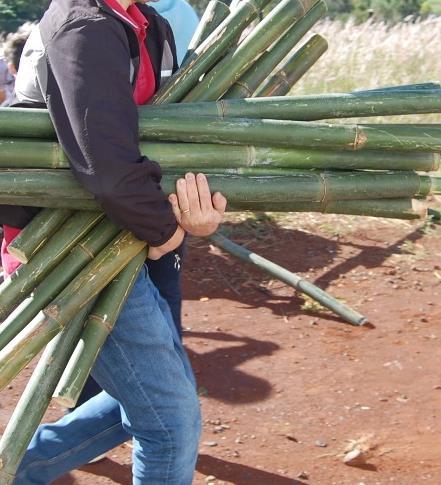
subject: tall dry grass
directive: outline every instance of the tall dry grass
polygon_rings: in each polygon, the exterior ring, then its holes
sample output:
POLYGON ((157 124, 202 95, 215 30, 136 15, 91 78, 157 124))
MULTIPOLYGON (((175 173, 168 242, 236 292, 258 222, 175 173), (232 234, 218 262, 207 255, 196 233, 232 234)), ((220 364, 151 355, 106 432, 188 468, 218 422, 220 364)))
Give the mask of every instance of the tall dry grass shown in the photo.
MULTIPOLYGON (((441 17, 434 16, 414 22, 405 22, 394 25, 388 25, 382 22, 368 22, 357 25, 351 20, 345 23, 338 21, 325 20, 316 25, 315 31, 325 37, 329 44, 329 49, 316 64, 292 90, 290 94, 312 94, 332 92, 347 92, 355 90, 402 84, 417 83, 429 81, 441 81, 441 17)), ((441 122, 441 114, 419 117, 396 117, 382 121, 410 121, 441 122)))

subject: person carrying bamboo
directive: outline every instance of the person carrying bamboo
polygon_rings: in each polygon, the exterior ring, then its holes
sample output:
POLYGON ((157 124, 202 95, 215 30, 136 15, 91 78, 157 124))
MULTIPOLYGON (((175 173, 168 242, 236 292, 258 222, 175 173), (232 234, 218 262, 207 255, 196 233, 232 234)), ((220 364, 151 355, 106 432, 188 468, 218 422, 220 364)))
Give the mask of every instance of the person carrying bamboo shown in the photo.
MULTIPOLYGON (((71 162, 71 169, 82 184, 98 199, 109 218, 149 243, 149 258, 157 259, 180 245, 186 232, 199 236, 209 235, 217 229, 226 207, 226 199, 218 192, 212 196, 205 175, 188 174, 177 182, 176 193, 167 198, 160 186, 161 170, 157 164, 140 155, 138 144, 138 122, 136 104, 145 104, 176 66, 176 55, 172 33, 167 23, 150 7, 132 0, 53 0, 40 23, 29 39, 17 79, 16 94, 21 106, 40 107, 47 106, 59 139, 71 162)), ((192 372, 166 303, 159 295, 144 267, 122 311, 95 364, 93 375, 105 390, 53 426, 47 425, 39 428, 30 445, 14 482, 21 484, 46 484, 133 436, 133 484, 191 484, 195 466, 200 428, 200 413, 192 372)), ((12 214, 7 212, 9 225, 14 226, 12 214)), ((0 211, 0 218, 6 215, 4 206, 0 211)))

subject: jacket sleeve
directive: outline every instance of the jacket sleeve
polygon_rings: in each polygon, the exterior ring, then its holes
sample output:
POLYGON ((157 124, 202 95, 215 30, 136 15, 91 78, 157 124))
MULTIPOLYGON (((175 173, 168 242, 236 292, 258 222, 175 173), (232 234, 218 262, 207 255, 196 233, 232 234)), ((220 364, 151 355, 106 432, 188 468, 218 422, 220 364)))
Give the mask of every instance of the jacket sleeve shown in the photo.
POLYGON ((100 17, 76 19, 65 24, 46 45, 47 65, 47 86, 46 95, 47 105, 59 140, 70 160, 72 170, 83 186, 95 196, 110 219, 120 226, 129 229, 138 238, 154 246, 162 245, 174 234, 177 224, 166 195, 160 187, 161 169, 157 163, 141 156, 139 149, 138 130, 138 111, 133 99, 133 89, 130 83, 130 54, 127 39, 123 27, 113 20, 100 17))

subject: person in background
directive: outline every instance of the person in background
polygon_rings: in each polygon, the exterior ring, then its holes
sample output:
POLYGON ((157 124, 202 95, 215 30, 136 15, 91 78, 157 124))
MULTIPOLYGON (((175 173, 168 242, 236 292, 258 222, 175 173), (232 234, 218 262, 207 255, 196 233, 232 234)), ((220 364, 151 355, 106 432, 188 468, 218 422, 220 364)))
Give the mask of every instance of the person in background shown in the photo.
POLYGON ((15 94, 14 90, 16 74, 17 74, 19 68, 20 58, 25 44, 35 24, 26 21, 15 33, 9 33, 3 43, 2 50, 0 53, 0 106, 5 107, 9 106, 13 101, 15 94))
POLYGON ((8 63, 4 57, 3 48, 1 48, 0 51, 0 107, 9 106, 12 97, 14 82, 14 77, 10 73, 8 67, 8 63))
POLYGON ((180 65, 186 53, 189 44, 199 22, 198 16, 192 6, 185 0, 157 0, 153 5, 156 11, 168 21, 171 27, 175 37, 178 63, 180 65))

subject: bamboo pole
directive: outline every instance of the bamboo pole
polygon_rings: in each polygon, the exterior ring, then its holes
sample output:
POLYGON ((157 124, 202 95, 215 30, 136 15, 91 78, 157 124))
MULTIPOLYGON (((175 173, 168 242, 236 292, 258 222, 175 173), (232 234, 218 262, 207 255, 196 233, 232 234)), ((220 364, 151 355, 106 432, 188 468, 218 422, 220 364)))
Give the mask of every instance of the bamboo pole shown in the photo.
MULTIPOLYGON (((413 114, 441 113, 441 89, 409 90, 392 90, 376 91, 314 95, 220 100, 216 102, 210 101, 155 106, 149 105, 139 107, 139 122, 141 132, 149 129, 151 119, 171 116, 198 117, 202 116, 232 118, 257 118, 303 121, 326 119, 413 114)), ((33 137, 41 140, 54 140, 55 134, 47 110, 38 109, 0 108, 0 167, 7 167, 19 162, 17 143, 20 151, 33 167, 37 168, 44 155, 35 151, 33 137)), ((47 146, 42 148, 46 152, 43 168, 49 163, 55 168, 67 166, 67 159, 58 144, 52 145, 48 142, 47 146)))
POLYGON ((211 71, 205 74, 204 78, 183 98, 183 102, 214 100, 223 95, 231 86, 256 60, 267 49, 294 23, 303 17, 316 0, 281 0, 279 4, 252 30, 233 52, 229 53, 213 67, 211 71))
POLYGON ((148 127, 146 122, 140 129, 143 140, 233 144, 254 144, 260 146, 304 147, 325 149, 352 150, 370 149, 380 150, 435 152, 441 152, 441 125, 383 125, 333 124, 261 119, 223 119, 205 116, 196 117, 168 116, 150 118, 148 127))
POLYGON ((246 71, 228 90, 221 99, 231 99, 251 97, 258 87, 265 79, 289 53, 300 40, 327 11, 326 4, 322 1, 318 1, 302 18, 288 29, 285 34, 246 71))
MULTIPOLYGON (((202 143, 142 142, 140 146, 141 153, 158 162, 164 169, 198 167, 198 171, 210 168, 259 167, 274 168, 286 168, 309 169, 315 168, 332 169, 408 170, 425 171, 435 171, 439 168, 441 156, 437 153, 377 151, 372 150, 355 152, 308 149, 279 148, 270 146, 262 147, 251 145, 221 145, 202 143)), ((59 146, 51 142, 32 140, 33 151, 41 154, 41 159, 34 157, 28 158, 27 154, 20 154, 20 140, 15 145, 13 161, 3 159, 0 151, 0 168, 4 162, 4 168, 14 169, 29 168, 69 168, 68 160, 55 166, 52 162, 52 151, 59 152, 59 146)))
POLYGON ((230 13, 230 8, 224 2, 217 0, 210 0, 204 12, 189 44, 187 52, 183 60, 184 63, 194 52, 199 45, 211 34, 230 13))
POLYGON ((193 54, 189 56, 181 67, 159 91, 152 99, 153 104, 160 104, 180 101, 197 83, 200 77, 208 71, 228 50, 233 45, 244 29, 258 16, 260 11, 266 4, 269 0, 248 0, 240 3, 210 35, 205 41, 197 47, 193 54))
POLYGON ((67 324, 77 313, 83 307, 104 289, 129 262, 146 246, 146 242, 139 241, 127 231, 123 231, 85 267, 52 302, 41 311, 37 315, 7 346, 0 351, 0 390, 4 388, 67 324))
POLYGON ((140 252, 102 292, 88 317, 80 339, 72 355, 54 392, 53 400, 60 405, 70 408, 75 406, 102 346, 113 328, 124 304, 146 259, 147 254, 145 250, 140 252))
POLYGON ((426 204, 418 200, 406 198, 398 198, 396 199, 376 199, 309 202, 293 202, 279 203, 275 204, 271 202, 267 203, 255 203, 251 209, 254 212, 258 211, 269 212, 313 212, 325 214, 336 214, 369 217, 376 217, 409 220, 423 219, 427 217, 427 208, 426 204))
POLYGON ((79 212, 70 217, 32 259, 28 264, 22 265, 8 278, 0 285, 0 321, 2 321, 32 290, 70 251, 102 218, 103 214, 92 212, 79 212))
MULTIPOLYGON (((225 171, 220 171, 207 176, 212 191, 222 191, 229 201, 229 210, 248 208, 255 203, 276 203, 302 201, 341 200, 392 198, 423 196, 438 193, 440 189, 439 178, 422 175, 410 171, 386 172, 364 171, 317 171, 285 170, 286 175, 271 175, 271 170, 265 175, 254 176, 242 175, 232 175, 225 171)), ((39 177, 28 176, 26 171, 17 171, 15 178, 16 191, 19 195, 28 192, 35 193, 42 182, 51 176, 50 170, 45 172, 40 170, 39 177)), ((89 203, 90 193, 79 187, 79 183, 68 170, 56 171, 66 179, 63 183, 67 190, 68 184, 78 185, 71 190, 76 193, 81 189, 84 199, 89 203)), ((174 191, 177 179, 181 177, 184 172, 177 172, 173 174, 165 174, 161 182, 164 192, 169 193, 174 191)), ((66 193, 67 200, 72 200, 69 193, 66 193)), ((1 193, 2 180, 0 175, 0 194, 1 193)), ((10 187, 10 193, 14 194, 14 188, 10 187)), ((0 203, 5 202, 0 195, 0 203)), ((44 201, 39 198, 38 203, 44 201)), ((61 195, 57 195, 57 201, 61 195)))
POLYGON ((79 337, 86 316, 89 310, 89 306, 85 306, 71 321, 47 346, 26 387, 15 409, 1 438, 0 445, 0 484, 8 485, 14 482, 16 472, 31 440, 50 403, 52 394, 74 349, 79 337))
POLYGON ((231 241, 218 232, 209 237, 216 246, 246 262, 251 264, 290 286, 318 301, 321 305, 329 309, 340 316, 350 324, 359 326, 367 322, 366 317, 348 307, 310 282, 261 256, 231 241))
POLYGON ((371 89, 365 89, 353 91, 355 93, 366 93, 379 92, 412 91, 430 90, 437 89, 441 89, 441 84, 438 82, 429 82, 425 83, 420 83, 403 85, 389 86, 371 89))
POLYGON ((377 92, 335 93, 316 95, 288 96, 220 100, 216 102, 207 101, 159 106, 145 106, 139 108, 140 127, 145 123, 147 127, 151 117, 168 116, 218 116, 224 118, 238 118, 271 119, 303 121, 312 121, 324 119, 397 115, 435 113, 441 113, 441 89, 427 90, 420 91, 395 91, 377 92))
POLYGON ((326 51, 328 47, 327 41, 321 36, 316 34, 309 40, 296 52, 287 58, 285 62, 281 65, 273 75, 269 76, 255 92, 252 96, 256 97, 277 96, 284 96, 318 60, 326 51))
POLYGON ((106 218, 105 218, 94 227, 71 251, 39 284, 26 299, 22 301, 12 313, 10 313, 0 326, 0 350, 4 348, 15 336, 19 334, 36 315, 58 295, 70 282, 106 245, 110 243, 119 231, 117 227, 106 218))
POLYGON ((65 209, 66 210, 42 209, 33 219, 8 246, 8 253, 12 255, 25 265, 32 257, 46 242, 55 232, 59 227, 63 223, 72 215, 72 211, 65 209))

